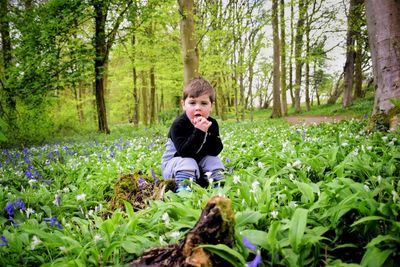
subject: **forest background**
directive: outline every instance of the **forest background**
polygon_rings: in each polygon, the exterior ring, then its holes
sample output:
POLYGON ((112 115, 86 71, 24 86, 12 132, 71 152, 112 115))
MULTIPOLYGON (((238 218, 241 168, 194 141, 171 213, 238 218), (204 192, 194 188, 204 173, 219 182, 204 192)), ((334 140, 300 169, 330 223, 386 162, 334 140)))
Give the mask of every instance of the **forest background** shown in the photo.
POLYGON ((252 118, 254 110, 271 108, 271 117, 279 117, 310 110, 312 105, 331 104, 341 101, 344 109, 350 107, 355 99, 374 94, 371 60, 363 1, 293 0, 267 1, 249 0, 225 1, 178 1, 172 0, 122 1, 76 0, 22 1, 2 0, 0 10, 1 39, 0 94, 0 144, 5 146, 34 143, 62 136, 97 131, 108 133, 121 124, 131 123, 132 127, 169 122, 179 113, 181 93, 185 80, 185 68, 191 59, 185 52, 194 53, 198 61, 196 73, 208 79, 217 90, 217 101, 214 108, 214 115, 223 120, 232 119, 239 121, 252 118), (192 27, 185 33, 182 25, 192 17, 192 27), (185 50, 185 37, 195 46, 185 50))

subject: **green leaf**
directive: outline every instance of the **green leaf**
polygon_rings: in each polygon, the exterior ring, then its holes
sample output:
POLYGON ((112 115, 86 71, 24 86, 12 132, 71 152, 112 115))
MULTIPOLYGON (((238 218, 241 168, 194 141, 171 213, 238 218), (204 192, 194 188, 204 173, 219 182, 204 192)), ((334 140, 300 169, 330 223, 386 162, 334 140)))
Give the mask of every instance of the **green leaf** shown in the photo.
POLYGON ((386 260, 391 254, 395 252, 395 250, 393 249, 389 249, 381 251, 380 249, 375 247, 370 247, 372 248, 368 248, 362 259, 361 264, 362 266, 369 267, 383 266, 386 260))
POLYGON ((244 236, 254 245, 259 246, 263 248, 268 249, 268 235, 265 231, 255 230, 244 230, 240 233, 244 236))
POLYGON ((301 182, 297 182, 297 185, 302 194, 303 198, 305 198, 307 202, 309 202, 313 203, 315 198, 314 196, 313 187, 310 185, 306 183, 301 182))
POLYGON ((243 226, 247 224, 256 224, 263 216, 260 212, 256 211, 245 211, 241 212, 238 212, 235 219, 237 227, 243 226))
POLYGON ((394 236, 388 235, 380 235, 374 238, 367 244, 367 248, 373 247, 379 244, 379 243, 387 241, 396 243, 400 243, 400 238, 394 236))
POLYGON ((298 253, 300 244, 306 228, 307 218, 308 214, 308 210, 300 208, 295 211, 290 223, 289 236, 290 243, 295 253, 298 253))
POLYGON ((357 226, 355 225, 361 224, 365 222, 380 220, 386 220, 386 219, 380 216, 367 216, 365 217, 364 217, 354 222, 351 226, 352 227, 357 226))
POLYGON ((204 244, 205 245, 201 245, 197 246, 200 248, 204 248, 208 251, 216 255, 217 255, 230 263, 234 266, 239 266, 241 267, 246 265, 245 260, 241 254, 229 247, 223 244, 214 245, 210 245, 204 244), (240 263, 239 265, 237 264, 240 263))
POLYGON ((128 216, 129 220, 130 220, 134 219, 135 215, 134 210, 132 204, 126 201, 124 201, 125 210, 128 216))

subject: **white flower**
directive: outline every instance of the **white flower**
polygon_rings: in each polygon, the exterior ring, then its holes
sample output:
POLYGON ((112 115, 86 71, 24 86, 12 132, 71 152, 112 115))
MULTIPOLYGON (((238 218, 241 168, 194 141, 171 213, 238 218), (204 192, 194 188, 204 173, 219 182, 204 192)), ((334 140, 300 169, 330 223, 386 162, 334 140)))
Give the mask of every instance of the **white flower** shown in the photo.
POLYGON ((35 179, 30 179, 28 182, 31 186, 38 181, 35 179))
POLYGON ((241 181, 240 182, 240 177, 238 175, 234 175, 233 178, 233 183, 236 184, 240 183, 241 181))
POLYGON ((301 166, 301 161, 300 160, 296 160, 293 164, 292 162, 292 167, 294 168, 298 168, 298 170, 301 166))
POLYGON ((369 151, 370 151, 374 148, 372 146, 368 146, 367 149, 369 151))
POLYGON ((256 193, 257 187, 261 184, 257 181, 254 181, 251 186, 252 188, 250 191, 250 192, 255 193, 256 193))
POLYGON ((296 208, 298 206, 296 202, 295 201, 291 201, 290 203, 289 201, 289 207, 292 208, 296 208))
POLYGON ((347 142, 344 142, 340 145, 344 147, 348 146, 348 143, 347 142))
POLYGON ((60 248, 59 246, 60 251, 64 253, 67 253, 68 251, 68 250, 65 246, 61 246, 60 248))
POLYGON ((64 187, 63 190, 64 193, 69 193, 70 191, 71 190, 67 187, 64 187))
POLYGON ((279 213, 277 212, 279 211, 272 211, 270 214, 272 218, 276 219, 279 213))
POLYGON ((369 191, 370 191, 370 190, 369 186, 365 184, 364 186, 364 190, 369 191))
POLYGON ((27 218, 29 218, 31 214, 34 214, 35 212, 32 208, 28 208, 25 210, 27 218))
POLYGON ((258 166, 260 169, 264 168, 264 164, 262 162, 258 162, 258 166))
POLYGON ((78 201, 82 201, 80 200, 84 201, 86 197, 86 194, 84 193, 81 194, 76 196, 76 198, 78 201))
POLYGON ((289 179, 292 181, 294 181, 294 176, 291 172, 289 175, 289 179))
POLYGON ((391 141, 387 144, 393 146, 394 145, 394 141, 391 141))
POLYGON ((178 238, 180 236, 180 232, 178 231, 173 231, 175 232, 172 232, 168 235, 172 238, 178 238))
POLYGON ((99 234, 98 234, 94 236, 93 240, 96 242, 103 240, 102 236, 99 234))
POLYGON ((170 221, 170 218, 167 212, 166 212, 162 215, 162 219, 166 225, 168 225, 170 221))
POLYGON ((386 142, 388 138, 387 136, 383 136, 382 139, 382 140, 386 142))
POLYGON ((35 235, 32 237, 31 250, 34 250, 36 247, 37 246, 41 243, 43 242, 35 235))

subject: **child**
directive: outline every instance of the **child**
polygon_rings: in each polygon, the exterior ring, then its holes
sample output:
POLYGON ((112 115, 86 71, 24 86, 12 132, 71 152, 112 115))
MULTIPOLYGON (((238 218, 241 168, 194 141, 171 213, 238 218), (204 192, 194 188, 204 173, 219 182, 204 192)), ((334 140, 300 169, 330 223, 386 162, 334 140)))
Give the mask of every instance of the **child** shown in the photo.
POLYGON ((162 157, 162 174, 165 179, 175 178, 177 185, 177 192, 185 190, 190 191, 191 189, 187 182, 189 180, 199 182, 204 178, 214 181, 219 181, 223 179, 222 171, 224 167, 218 155, 223 150, 223 145, 219 135, 219 129, 217 121, 209 116, 215 99, 215 91, 208 81, 200 77, 192 80, 184 87, 182 105, 185 112, 175 119, 169 131, 166 149, 162 157))

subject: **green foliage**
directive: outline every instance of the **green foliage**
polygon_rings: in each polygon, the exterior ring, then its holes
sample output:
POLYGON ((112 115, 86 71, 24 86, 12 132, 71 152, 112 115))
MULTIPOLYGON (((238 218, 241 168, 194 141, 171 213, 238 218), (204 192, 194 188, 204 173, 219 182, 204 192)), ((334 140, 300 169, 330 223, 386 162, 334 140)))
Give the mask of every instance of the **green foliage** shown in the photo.
POLYGON ((226 182, 223 188, 202 188, 193 183, 193 192, 178 194, 168 191, 163 201, 153 201, 146 209, 134 211, 131 203, 125 203, 125 210, 109 211, 108 204, 119 176, 140 170, 149 176, 154 171, 157 177, 161 174, 160 163, 166 140, 167 128, 162 126, 145 129, 121 126, 109 136, 100 135, 21 149, 0 150, 0 228, 0 253, 0 265, 125 265, 142 254, 148 248, 176 243, 193 227, 208 199, 217 194, 230 198, 235 214, 236 247, 204 244, 203 248, 241 265, 253 259, 255 254, 261 255, 263 266, 320 266, 395 266, 399 259, 400 230, 398 226, 399 202, 400 150, 398 133, 362 133, 366 120, 356 120, 308 126, 303 125, 289 126, 281 120, 260 121, 252 123, 221 122, 221 134, 225 147, 221 156, 226 166, 226 182), (248 249, 242 240, 244 236, 256 247, 256 251, 248 249), (13 207, 13 216, 9 215, 9 208, 13 207))

